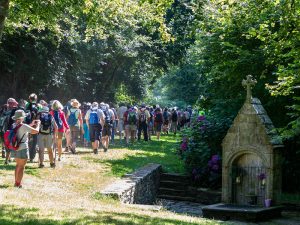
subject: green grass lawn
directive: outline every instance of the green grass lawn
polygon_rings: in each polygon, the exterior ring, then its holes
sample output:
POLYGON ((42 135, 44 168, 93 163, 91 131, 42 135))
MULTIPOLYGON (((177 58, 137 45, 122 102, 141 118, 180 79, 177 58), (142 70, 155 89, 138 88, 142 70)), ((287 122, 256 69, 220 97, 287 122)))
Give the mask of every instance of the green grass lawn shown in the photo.
MULTIPOLYGON (((128 173, 130 173, 139 168, 149 163, 157 163, 163 165, 163 172, 181 173, 185 173, 183 161, 179 157, 177 153, 178 143, 175 136, 162 136, 160 141, 157 141, 153 136, 152 140, 147 142, 143 141, 136 142, 128 147, 131 152, 123 157, 119 159, 115 159, 111 158, 107 159, 96 159, 93 157, 85 157, 86 160, 90 160, 96 163, 104 164, 110 167, 112 175, 115 176, 121 177, 128 173)), ((120 145, 118 139, 115 145, 111 145, 109 149, 123 149, 126 147, 124 145, 120 145)))

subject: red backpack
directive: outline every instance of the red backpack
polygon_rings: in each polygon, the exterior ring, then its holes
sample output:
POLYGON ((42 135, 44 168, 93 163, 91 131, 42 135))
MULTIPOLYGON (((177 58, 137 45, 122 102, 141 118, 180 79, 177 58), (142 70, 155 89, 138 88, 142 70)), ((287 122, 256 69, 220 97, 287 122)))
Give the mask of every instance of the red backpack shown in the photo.
POLYGON ((11 150, 15 150, 15 151, 19 149, 19 147, 22 142, 21 142, 25 134, 25 132, 23 135, 21 139, 19 141, 17 137, 17 132, 22 125, 22 124, 17 125, 14 129, 8 130, 4 133, 4 144, 6 147, 7 148, 11 150))

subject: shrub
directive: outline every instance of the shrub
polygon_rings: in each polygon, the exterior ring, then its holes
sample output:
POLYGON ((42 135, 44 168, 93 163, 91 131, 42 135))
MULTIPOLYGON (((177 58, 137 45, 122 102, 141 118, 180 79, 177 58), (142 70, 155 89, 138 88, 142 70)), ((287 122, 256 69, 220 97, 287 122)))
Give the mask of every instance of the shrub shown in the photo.
POLYGON ((225 135, 230 123, 229 120, 225 120, 221 121, 216 119, 213 117, 207 118, 203 115, 193 119, 190 127, 183 129, 182 134, 182 140, 180 144, 179 153, 184 161, 186 170, 192 177, 194 184, 198 186, 211 188, 212 189, 216 189, 221 187, 221 142, 225 135))

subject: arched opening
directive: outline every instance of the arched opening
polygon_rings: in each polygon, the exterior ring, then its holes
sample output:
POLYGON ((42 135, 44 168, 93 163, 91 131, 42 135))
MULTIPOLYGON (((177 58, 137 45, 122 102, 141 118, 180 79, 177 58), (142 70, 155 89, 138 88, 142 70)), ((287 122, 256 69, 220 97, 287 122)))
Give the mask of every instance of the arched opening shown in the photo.
POLYGON ((232 190, 232 201, 234 204, 245 205, 263 205, 266 192, 267 170, 264 164, 262 159, 257 154, 253 153, 246 153, 237 157, 233 162, 231 168, 232 174, 231 178, 232 186, 231 184, 232 190))

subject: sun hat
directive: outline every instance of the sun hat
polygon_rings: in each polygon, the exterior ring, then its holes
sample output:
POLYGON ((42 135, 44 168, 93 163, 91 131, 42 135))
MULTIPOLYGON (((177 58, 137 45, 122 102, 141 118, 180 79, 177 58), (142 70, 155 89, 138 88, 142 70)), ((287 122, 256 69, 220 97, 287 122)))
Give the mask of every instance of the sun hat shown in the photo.
POLYGON ((97 102, 93 102, 91 107, 92 109, 93 110, 99 109, 98 108, 98 103, 97 102))
POLYGON ((22 110, 16 110, 14 116, 11 118, 14 120, 25 118, 27 116, 25 112, 22 110))
POLYGON ((10 98, 7 100, 7 104, 10 105, 18 105, 18 103, 14 98, 10 98))
POLYGON ((71 101, 71 106, 75 108, 79 108, 81 105, 77 99, 73 99, 73 101, 71 101))

